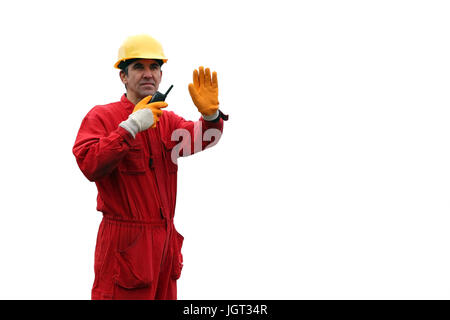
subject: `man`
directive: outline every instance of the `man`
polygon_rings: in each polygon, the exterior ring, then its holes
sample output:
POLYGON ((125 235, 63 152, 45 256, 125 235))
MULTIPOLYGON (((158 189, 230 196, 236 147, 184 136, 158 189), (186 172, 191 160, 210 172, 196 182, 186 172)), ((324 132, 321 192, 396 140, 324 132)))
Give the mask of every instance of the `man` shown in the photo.
POLYGON ((74 145, 73 151, 80 169, 89 180, 95 182, 98 190, 97 209, 104 214, 98 232, 94 264, 95 278, 92 290, 92 299, 177 299, 176 281, 180 276, 182 265, 181 249, 184 238, 176 230, 173 224, 175 210, 177 175, 178 164, 173 161, 179 154, 173 133, 180 130, 191 135, 182 143, 189 146, 188 154, 199 151, 216 142, 219 137, 206 141, 202 140, 199 146, 195 137, 203 137, 209 129, 222 133, 223 123, 228 117, 219 110, 217 75, 202 67, 194 71, 193 82, 188 88, 194 103, 202 115, 198 122, 187 121, 170 111, 164 110, 168 104, 162 101, 149 103, 151 97, 157 92, 162 76, 161 66, 168 61, 159 42, 147 35, 130 36, 121 46, 115 67, 121 70, 119 75, 127 91, 120 101, 94 107, 83 120, 74 145))

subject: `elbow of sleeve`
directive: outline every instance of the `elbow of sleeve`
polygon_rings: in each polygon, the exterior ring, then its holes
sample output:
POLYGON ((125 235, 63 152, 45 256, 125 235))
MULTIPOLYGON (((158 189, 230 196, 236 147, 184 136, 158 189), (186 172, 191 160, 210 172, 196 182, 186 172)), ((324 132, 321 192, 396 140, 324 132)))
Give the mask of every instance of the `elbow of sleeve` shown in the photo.
POLYGON ((94 175, 89 173, 84 173, 85 177, 91 182, 95 182, 98 178, 94 175))
POLYGON ((80 169, 83 174, 89 181, 94 182, 99 178, 98 170, 97 170, 92 166, 86 166, 86 163, 83 161, 79 159, 77 159, 77 163, 80 169))
POLYGON ((97 180, 101 179, 110 173, 111 169, 106 167, 104 168, 95 168, 82 170, 83 173, 88 180, 92 182, 99 181, 97 180))
POLYGON ((91 182, 95 182, 98 178, 98 177, 95 172, 96 171, 85 169, 87 168, 82 168, 80 165, 80 168, 84 176, 91 182))

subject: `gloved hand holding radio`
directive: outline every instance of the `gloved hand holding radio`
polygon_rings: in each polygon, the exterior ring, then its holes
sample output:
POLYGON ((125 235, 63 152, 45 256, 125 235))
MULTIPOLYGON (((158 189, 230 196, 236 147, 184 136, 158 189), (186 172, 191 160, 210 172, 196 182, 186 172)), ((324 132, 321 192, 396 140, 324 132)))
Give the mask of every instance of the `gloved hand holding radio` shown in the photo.
POLYGON ((219 114, 218 88, 217 73, 213 71, 211 79, 210 69, 208 68, 205 69, 201 66, 198 71, 194 69, 193 76, 193 83, 189 84, 188 88, 192 99, 199 111, 203 116, 205 120, 212 120, 216 118, 219 114))
POLYGON ((131 134, 135 137, 137 133, 141 132, 150 128, 154 128, 163 112, 164 111, 160 109, 167 107, 169 105, 165 102, 161 101, 147 104, 152 97, 151 95, 144 98, 137 103, 133 111, 129 116, 127 120, 121 122, 119 126, 127 130, 131 134))

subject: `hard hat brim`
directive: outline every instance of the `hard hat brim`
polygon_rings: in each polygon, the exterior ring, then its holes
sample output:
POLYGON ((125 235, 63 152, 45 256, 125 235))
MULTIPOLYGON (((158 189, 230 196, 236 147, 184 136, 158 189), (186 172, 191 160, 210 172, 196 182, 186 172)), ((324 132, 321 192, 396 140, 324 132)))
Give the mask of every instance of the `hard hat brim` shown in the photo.
POLYGON ((114 68, 119 69, 120 69, 119 66, 121 62, 133 59, 145 59, 158 60, 162 60, 164 64, 165 63, 169 60, 168 59, 161 57, 156 57, 152 56, 154 57, 130 57, 126 59, 121 59, 117 61, 114 65, 114 68))

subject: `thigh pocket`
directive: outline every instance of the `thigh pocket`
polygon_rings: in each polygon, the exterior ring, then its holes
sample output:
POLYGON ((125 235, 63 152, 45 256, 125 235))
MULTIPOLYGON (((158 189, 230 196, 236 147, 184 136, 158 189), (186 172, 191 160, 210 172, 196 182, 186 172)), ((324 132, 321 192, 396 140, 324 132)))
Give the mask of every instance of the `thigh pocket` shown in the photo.
POLYGON ((184 239, 184 237, 175 230, 175 238, 173 242, 174 244, 173 249, 174 247, 172 266, 172 271, 171 275, 172 279, 176 280, 180 278, 182 269, 183 267, 183 258, 181 250, 184 239))
POLYGON ((115 285, 121 288, 130 290, 131 289, 138 289, 150 287, 152 280, 152 261, 151 257, 152 249, 145 232, 142 232, 133 243, 123 250, 119 249, 116 253, 116 271, 113 277, 115 285))

